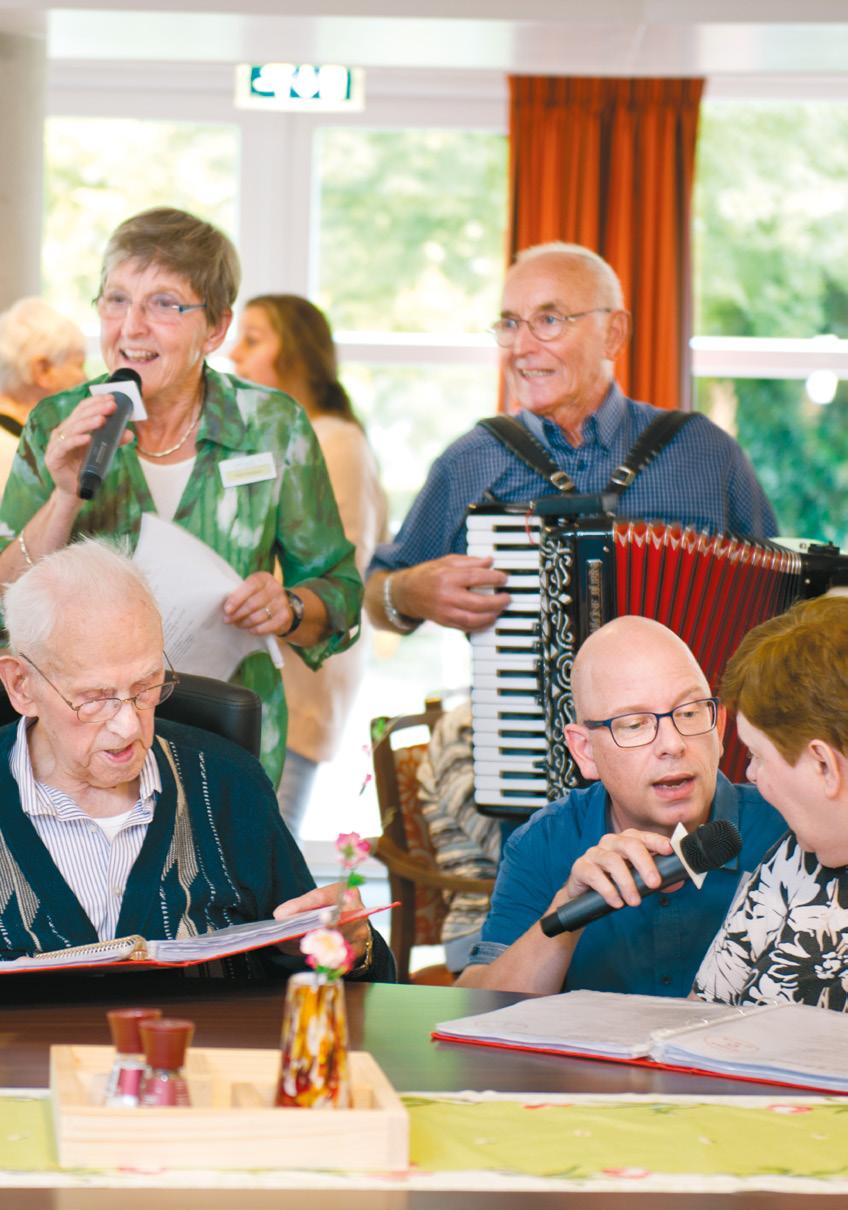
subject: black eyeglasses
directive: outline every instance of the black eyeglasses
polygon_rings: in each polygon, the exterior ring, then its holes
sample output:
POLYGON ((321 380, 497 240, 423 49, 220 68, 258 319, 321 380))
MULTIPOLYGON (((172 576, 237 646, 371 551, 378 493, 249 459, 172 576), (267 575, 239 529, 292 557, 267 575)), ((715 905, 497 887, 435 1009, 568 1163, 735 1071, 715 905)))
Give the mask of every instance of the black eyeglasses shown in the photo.
POLYGON ((678 733, 684 736, 693 736, 706 733, 715 728, 718 714, 719 698, 710 697, 681 704, 670 711, 658 713, 645 711, 623 714, 602 720, 585 720, 583 725, 592 730, 607 728, 617 746, 624 748, 634 748, 649 745, 656 737, 661 719, 670 718, 678 733))
POLYGON ((610 313, 612 308, 598 307, 579 312, 567 314, 551 309, 538 310, 525 319, 519 316, 505 316, 495 321, 489 330, 500 347, 507 348, 514 344, 521 324, 526 324, 532 335, 542 342, 552 341, 561 335, 567 328, 586 316, 597 313, 610 313))
POLYGON ((136 710, 146 710, 153 709, 171 696, 179 681, 166 653, 162 653, 168 666, 165 682, 145 688, 137 694, 127 698, 107 696, 93 698, 76 705, 67 699, 50 679, 28 656, 21 652, 20 657, 28 663, 48 684, 77 716, 81 722, 100 722, 107 721, 115 717, 125 703, 131 703, 136 710))

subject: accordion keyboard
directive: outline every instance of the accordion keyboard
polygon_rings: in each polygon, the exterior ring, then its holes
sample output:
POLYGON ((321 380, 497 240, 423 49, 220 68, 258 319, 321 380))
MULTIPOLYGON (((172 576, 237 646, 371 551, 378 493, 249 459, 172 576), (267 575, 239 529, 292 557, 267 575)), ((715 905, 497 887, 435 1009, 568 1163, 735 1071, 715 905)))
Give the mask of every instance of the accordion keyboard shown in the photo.
POLYGON ((475 799, 478 805, 497 812, 540 807, 548 801, 545 768, 546 746, 544 712, 539 695, 538 667, 539 623, 539 518, 501 511, 490 514, 483 509, 467 516, 468 554, 493 558, 495 567, 507 574, 506 590, 511 594, 512 602, 491 628, 471 635, 472 659, 472 737, 475 799))

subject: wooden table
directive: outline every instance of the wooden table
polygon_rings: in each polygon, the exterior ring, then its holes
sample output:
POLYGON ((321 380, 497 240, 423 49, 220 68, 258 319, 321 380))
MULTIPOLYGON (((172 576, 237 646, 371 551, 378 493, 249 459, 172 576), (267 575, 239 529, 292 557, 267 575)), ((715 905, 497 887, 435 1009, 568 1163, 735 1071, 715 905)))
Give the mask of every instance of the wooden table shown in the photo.
MULTIPOLYGON (((454 988, 378 985, 347 986, 351 1046, 372 1052, 398 1091, 453 1091, 465 1089, 529 1092, 696 1094, 775 1094, 769 1086, 594 1061, 546 1056, 431 1042, 429 1035, 435 1022, 512 1003, 518 996, 454 988)), ((104 1011, 115 1004, 155 1003, 172 1015, 184 1015, 196 1021, 195 1045, 271 1047, 278 1045, 283 989, 264 987, 219 988, 211 984, 149 975, 82 979, 65 976, 7 976, 0 988, 0 1085, 8 1087, 47 1086, 50 1043, 104 1044, 108 1039, 104 1011)), ((691 1206, 695 1210, 792 1210, 800 1201, 828 1210, 837 1205, 848 1208, 848 1197, 738 1193, 733 1195, 579 1194, 369 1192, 177 1190, 39 1189, 0 1189, 0 1206, 22 1210, 113 1210, 119 1204, 121 1210, 234 1210, 401 1210, 519 1210, 531 1199, 535 1210, 566 1203, 570 1210, 671 1210, 691 1206)))

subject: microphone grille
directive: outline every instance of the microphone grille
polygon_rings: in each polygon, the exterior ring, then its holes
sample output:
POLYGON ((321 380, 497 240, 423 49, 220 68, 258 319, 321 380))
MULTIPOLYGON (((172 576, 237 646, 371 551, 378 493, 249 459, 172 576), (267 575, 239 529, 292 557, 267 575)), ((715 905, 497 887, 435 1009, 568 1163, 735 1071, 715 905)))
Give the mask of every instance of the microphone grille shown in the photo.
POLYGON ((696 874, 719 868, 741 851, 742 839, 735 825, 727 820, 714 820, 701 825, 681 841, 681 851, 687 863, 696 874))

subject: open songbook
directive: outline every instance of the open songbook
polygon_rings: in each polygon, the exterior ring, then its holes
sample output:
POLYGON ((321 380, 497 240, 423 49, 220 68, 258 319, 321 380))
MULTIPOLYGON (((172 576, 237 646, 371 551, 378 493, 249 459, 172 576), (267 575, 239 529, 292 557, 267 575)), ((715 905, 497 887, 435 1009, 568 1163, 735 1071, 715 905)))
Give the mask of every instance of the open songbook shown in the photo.
MULTIPOLYGON (((126 966, 146 964, 161 967, 194 965, 298 938, 317 927, 327 927, 328 914, 333 909, 324 908, 297 914, 280 921, 274 919, 235 925, 201 935, 172 940, 147 940, 137 934, 0 962, 0 975, 28 971, 110 964, 126 966)), ((345 912, 338 919, 338 924, 346 924, 387 908, 385 907, 345 912)))
POLYGON ((439 1023, 432 1036, 438 1040, 637 1063, 848 1094, 848 1015, 790 1003, 739 1007, 694 1000, 582 991, 524 1000, 495 1011, 439 1023))

